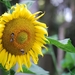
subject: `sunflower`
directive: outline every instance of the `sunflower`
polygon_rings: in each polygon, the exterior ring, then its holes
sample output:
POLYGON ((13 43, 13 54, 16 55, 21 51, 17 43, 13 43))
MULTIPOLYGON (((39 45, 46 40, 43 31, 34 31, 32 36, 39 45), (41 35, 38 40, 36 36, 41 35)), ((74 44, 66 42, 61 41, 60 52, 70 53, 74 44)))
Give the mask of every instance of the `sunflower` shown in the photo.
POLYGON ((46 29, 46 27, 47 29, 46 24, 36 21, 45 14, 41 14, 40 16, 36 17, 36 15, 37 15, 42 12, 40 11, 33 14, 28 10, 26 5, 24 4, 16 4, 16 5, 11 7, 10 11, 6 12, 0 16, 0 62, 4 68, 5 67, 7 70, 11 70, 9 69, 12 68, 17 62, 19 66, 19 67, 17 71, 21 71, 19 70, 23 71, 22 68, 23 63, 28 69, 31 65, 31 61, 30 60, 31 58, 36 65, 38 61, 38 56, 39 54, 43 56, 42 51, 41 51, 43 46, 44 48, 47 40, 46 37, 48 34, 46 29))

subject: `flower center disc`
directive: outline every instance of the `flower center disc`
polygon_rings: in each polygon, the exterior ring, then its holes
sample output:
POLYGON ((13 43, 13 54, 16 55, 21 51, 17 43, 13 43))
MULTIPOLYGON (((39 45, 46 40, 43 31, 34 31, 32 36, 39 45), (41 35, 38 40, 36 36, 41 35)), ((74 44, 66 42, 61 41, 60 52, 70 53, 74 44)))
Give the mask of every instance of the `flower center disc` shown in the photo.
POLYGON ((34 43, 35 35, 34 26, 32 22, 30 21, 29 23, 29 20, 22 18, 16 18, 18 19, 14 19, 10 21, 7 23, 6 24, 4 29, 2 38, 2 42, 4 49, 6 49, 7 52, 15 55, 21 55, 27 53, 32 47, 34 43))
POLYGON ((17 42, 21 44, 22 44, 26 41, 28 37, 27 33, 24 32, 20 32, 17 37, 17 42))

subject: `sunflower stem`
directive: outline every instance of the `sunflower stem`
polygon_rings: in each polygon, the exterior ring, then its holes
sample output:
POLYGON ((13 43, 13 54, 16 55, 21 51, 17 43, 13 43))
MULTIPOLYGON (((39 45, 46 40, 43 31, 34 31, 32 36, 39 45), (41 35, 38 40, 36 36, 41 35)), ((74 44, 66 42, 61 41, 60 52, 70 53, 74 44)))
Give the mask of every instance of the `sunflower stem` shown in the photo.
POLYGON ((50 45, 51 51, 49 53, 52 57, 55 69, 57 74, 59 75, 59 71, 58 71, 56 58, 52 45, 50 45))

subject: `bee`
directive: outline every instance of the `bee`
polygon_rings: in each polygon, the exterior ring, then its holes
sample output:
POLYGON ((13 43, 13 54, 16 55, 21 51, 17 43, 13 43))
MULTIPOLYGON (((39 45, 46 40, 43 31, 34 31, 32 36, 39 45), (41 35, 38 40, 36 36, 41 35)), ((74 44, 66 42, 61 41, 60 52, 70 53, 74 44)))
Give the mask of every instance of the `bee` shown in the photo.
POLYGON ((11 37, 10 42, 13 42, 14 40, 14 33, 11 33, 11 37))
POLYGON ((23 55, 25 53, 24 49, 21 49, 20 51, 23 55))

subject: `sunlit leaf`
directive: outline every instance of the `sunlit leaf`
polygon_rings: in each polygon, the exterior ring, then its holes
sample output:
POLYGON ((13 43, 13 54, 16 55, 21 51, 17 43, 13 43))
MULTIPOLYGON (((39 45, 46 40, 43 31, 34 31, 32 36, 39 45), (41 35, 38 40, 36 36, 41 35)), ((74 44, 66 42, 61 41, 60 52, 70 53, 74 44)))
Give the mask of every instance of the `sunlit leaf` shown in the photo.
POLYGON ((25 65, 22 66, 23 70, 23 73, 34 74, 34 72, 30 71, 28 68, 27 69, 25 65))
POLYGON ((71 73, 64 73, 61 75, 71 75, 71 73))
POLYGON ((23 68, 23 72, 25 73, 29 73, 35 75, 49 75, 49 73, 50 72, 46 71, 40 67, 32 63, 32 65, 28 70, 24 65, 23 68))
POLYGON ((31 0, 27 0, 25 1, 21 1, 20 4, 26 4, 28 8, 28 9, 33 5, 35 1, 31 0))
POLYGON ((50 37, 48 37, 48 39, 50 42, 50 44, 54 45, 59 48, 63 50, 68 52, 72 52, 75 53, 75 48, 72 44, 70 39, 66 39, 59 41, 54 39, 50 37))

